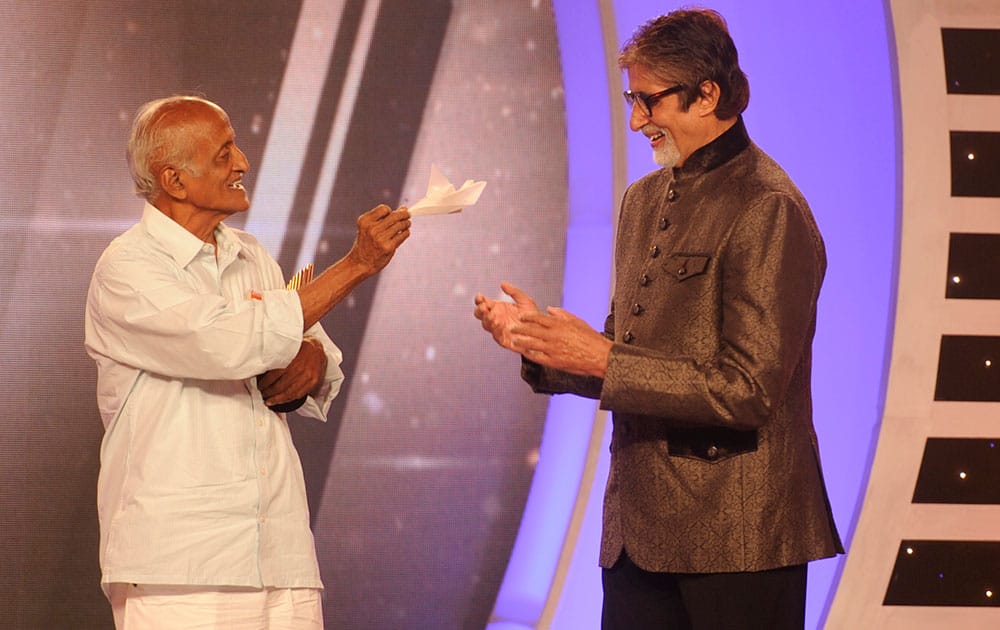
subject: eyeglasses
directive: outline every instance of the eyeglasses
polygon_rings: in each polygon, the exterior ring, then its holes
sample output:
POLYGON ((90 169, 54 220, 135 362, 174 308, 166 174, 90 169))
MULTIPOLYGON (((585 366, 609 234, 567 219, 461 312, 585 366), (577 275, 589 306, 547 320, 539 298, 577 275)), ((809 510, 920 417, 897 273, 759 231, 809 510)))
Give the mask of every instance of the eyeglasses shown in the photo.
POLYGON ((640 92, 634 92, 630 90, 626 90, 623 95, 628 106, 633 107, 638 106, 643 115, 648 117, 652 115, 652 108, 662 99, 670 95, 681 91, 685 89, 684 84, 678 84, 669 88, 647 95, 640 92))

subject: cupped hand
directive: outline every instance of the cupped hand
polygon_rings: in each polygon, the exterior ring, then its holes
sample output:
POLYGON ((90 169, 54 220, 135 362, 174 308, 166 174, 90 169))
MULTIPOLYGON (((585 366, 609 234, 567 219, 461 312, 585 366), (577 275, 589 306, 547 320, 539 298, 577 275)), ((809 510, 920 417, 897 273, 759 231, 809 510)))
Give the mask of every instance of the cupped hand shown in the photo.
POLYGON ((481 321, 483 329, 490 333, 495 341, 501 346, 518 353, 509 330, 519 323, 522 314, 538 312, 538 308, 534 300, 519 288, 509 283, 503 282, 500 289, 514 301, 512 302, 487 298, 482 294, 477 294, 474 301, 475 305, 474 316, 481 321))

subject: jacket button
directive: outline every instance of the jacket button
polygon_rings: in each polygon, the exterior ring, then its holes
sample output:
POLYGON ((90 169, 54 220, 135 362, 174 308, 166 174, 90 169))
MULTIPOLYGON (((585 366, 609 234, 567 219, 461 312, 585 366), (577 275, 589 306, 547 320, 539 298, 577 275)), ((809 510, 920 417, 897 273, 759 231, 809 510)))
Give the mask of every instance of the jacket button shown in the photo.
POLYGON ((643 306, 637 303, 633 305, 632 310, 633 315, 639 316, 643 311, 643 306))
POLYGON ((670 222, 668 218, 664 217, 662 217, 659 221, 659 229, 662 230, 666 230, 670 226, 670 222))
POLYGON ((687 271, 686 267, 682 267, 677 270, 677 272, 678 276, 682 277, 686 275, 687 271))
POLYGON ((624 343, 628 344, 632 342, 634 338, 633 333, 632 335, 631 331, 626 331, 623 335, 623 339, 624 343))
POLYGON ((642 274, 640 277, 639 282, 640 286, 647 286, 650 282, 650 277, 646 274, 642 274))
POLYGON ((660 253, 660 249, 657 245, 653 245, 650 250, 650 254, 651 258, 656 258, 658 257, 660 253))
POLYGON ((669 188, 667 195, 667 199, 672 202, 676 200, 678 198, 678 194, 676 190, 672 188, 670 190, 669 188))
POLYGON ((718 448, 714 445, 712 445, 707 448, 706 453, 706 457, 711 460, 717 459, 718 455, 718 448))

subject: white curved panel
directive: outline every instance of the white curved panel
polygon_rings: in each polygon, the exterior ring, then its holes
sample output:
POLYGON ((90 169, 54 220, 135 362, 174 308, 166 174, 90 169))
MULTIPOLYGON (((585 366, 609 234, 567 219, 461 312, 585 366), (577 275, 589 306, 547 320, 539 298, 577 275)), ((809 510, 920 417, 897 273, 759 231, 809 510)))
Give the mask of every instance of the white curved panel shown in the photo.
POLYGON ((988 130, 1000 129, 1000 98, 946 95, 941 28, 1000 28, 1000 4, 992 0, 949 2, 930 0, 892 0, 891 5, 895 34, 902 130, 902 217, 896 325, 885 409, 864 506, 828 622, 827 628, 1000 628, 1000 613, 994 608, 882 606, 902 539, 993 540, 1000 538, 1000 509, 996 506, 932 505, 911 503, 927 437, 980 437, 996 434, 997 403, 934 402, 934 393, 941 336, 945 334, 997 334, 1000 317, 1000 302, 980 300, 945 300, 944 289, 950 232, 1000 232, 1000 199, 951 198, 949 130, 988 130))

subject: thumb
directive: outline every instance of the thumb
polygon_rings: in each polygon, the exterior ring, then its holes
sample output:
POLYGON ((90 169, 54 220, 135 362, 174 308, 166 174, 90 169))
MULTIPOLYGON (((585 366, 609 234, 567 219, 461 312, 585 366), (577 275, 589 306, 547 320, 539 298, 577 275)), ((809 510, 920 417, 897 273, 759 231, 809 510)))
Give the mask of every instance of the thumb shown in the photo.
POLYGON ((534 306, 535 304, 534 300, 526 293, 522 290, 514 285, 506 282, 502 282, 501 285, 503 292, 511 297, 517 305, 521 306, 525 305, 534 306))

